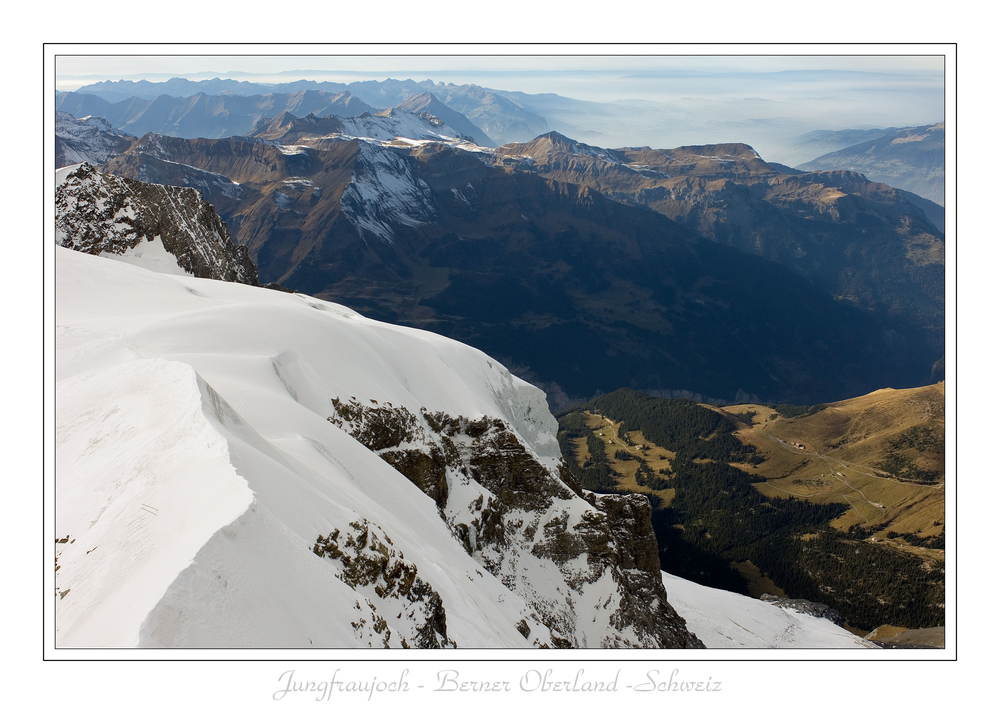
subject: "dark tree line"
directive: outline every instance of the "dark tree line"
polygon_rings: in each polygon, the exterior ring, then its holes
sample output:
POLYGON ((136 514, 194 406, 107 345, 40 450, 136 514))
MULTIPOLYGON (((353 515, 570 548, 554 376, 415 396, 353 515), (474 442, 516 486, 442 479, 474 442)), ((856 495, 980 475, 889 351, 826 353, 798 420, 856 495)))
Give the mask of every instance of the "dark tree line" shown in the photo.
MULTIPOLYGON (((730 466, 730 462, 755 462, 761 459, 754 447, 744 445, 732 435, 735 425, 725 416, 686 400, 653 398, 625 388, 579 406, 560 416, 560 439, 566 459, 569 438, 586 436, 592 457, 585 467, 570 467, 590 490, 609 490, 614 481, 604 450, 604 443, 584 426, 582 411, 589 410, 621 422, 622 432, 642 431, 647 440, 675 452, 670 479, 662 477, 638 457, 637 482, 650 489, 673 488, 676 492, 668 507, 655 501, 652 522, 660 548, 661 567, 666 571, 701 584, 746 594, 746 581, 729 564, 749 560, 793 598, 802 598, 824 603, 840 611, 852 626, 869 630, 886 623, 912 628, 943 625, 943 573, 919 558, 863 540, 864 536, 839 534, 828 525, 848 508, 846 504, 817 504, 793 498, 771 498, 761 494, 753 484, 765 479, 730 466)), ((926 445, 934 441, 919 430, 901 442, 926 445)), ((821 410, 822 406, 784 408, 785 412, 803 415, 821 410)), ((916 543, 934 547, 944 539, 918 539, 916 543)))
POLYGON ((762 461, 752 446, 745 445, 732 435, 737 426, 726 416, 686 399, 668 399, 653 397, 631 389, 620 389, 612 393, 598 397, 566 412, 560 420, 584 411, 592 411, 621 422, 621 434, 640 431, 649 442, 674 452, 689 451, 695 458, 737 462, 762 461))
POLYGON ((561 417, 558 438, 561 452, 571 472, 581 483, 584 489, 597 492, 609 492, 615 489, 615 477, 607 458, 603 442, 591 433, 584 423, 582 415, 577 413, 561 417), (590 457, 581 466, 575 462, 572 447, 573 441, 585 437, 590 457))

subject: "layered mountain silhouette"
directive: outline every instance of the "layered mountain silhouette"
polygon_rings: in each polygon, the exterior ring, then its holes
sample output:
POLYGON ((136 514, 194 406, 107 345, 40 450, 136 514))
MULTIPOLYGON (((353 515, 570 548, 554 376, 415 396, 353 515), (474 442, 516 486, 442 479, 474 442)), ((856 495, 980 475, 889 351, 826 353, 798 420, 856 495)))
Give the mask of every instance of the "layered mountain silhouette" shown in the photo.
POLYGON ((944 123, 932 125, 892 129, 871 139, 825 154, 798 166, 798 168, 812 171, 846 169, 864 173, 870 180, 882 182, 914 193, 939 205, 944 205, 944 123))
POLYGON ((187 137, 219 137, 245 134, 261 119, 288 112, 301 116, 312 113, 320 117, 331 115, 349 117, 377 110, 346 91, 330 93, 316 89, 296 92, 258 94, 249 96, 228 94, 212 95, 202 93, 181 97, 162 94, 152 98, 133 97, 113 103, 95 94, 73 92, 59 94, 56 108, 72 115, 101 115, 117 128, 138 136, 149 132, 187 137))
POLYGON ((485 146, 530 139, 547 130, 545 119, 503 93, 474 85, 462 85, 406 80, 363 81, 347 84, 332 82, 299 81, 273 85, 218 79, 198 81, 177 78, 163 83, 123 81, 105 81, 86 86, 77 91, 57 94, 57 109, 76 115, 101 115, 117 128, 140 136, 148 132, 189 138, 243 135, 262 119, 269 119, 287 110, 300 118, 312 113, 320 117, 331 115, 346 117, 397 107, 408 112, 427 112, 447 122, 474 141, 485 146))
MULTIPOLYGON (((828 290, 784 266, 707 238, 650 208, 617 202, 589 184, 560 182, 544 171, 538 144, 494 152, 456 141, 398 147, 399 143, 287 134, 280 145, 250 138, 188 140, 148 135, 104 167, 120 175, 179 185, 196 174, 215 175, 202 191, 229 224, 236 240, 250 250, 263 280, 350 305, 366 315, 439 332, 483 349, 552 391, 553 400, 586 397, 608 388, 691 389, 720 399, 759 398, 807 402, 861 393, 883 385, 907 386, 931 380, 931 365, 942 356, 941 346, 913 316, 897 316, 829 296, 828 290)), ((599 156, 612 153, 577 144, 574 158, 598 171, 613 168, 599 156)), ((700 178, 724 158, 692 159, 686 179, 700 178)), ((736 173, 762 167, 753 159, 727 168, 736 173)), ((793 202, 801 200, 788 185, 780 192, 793 202)), ((794 185, 805 192, 822 191, 823 185, 794 185)), ((734 184, 725 189, 749 190, 749 186, 734 184)), ((876 223, 867 213, 861 226, 876 223)))

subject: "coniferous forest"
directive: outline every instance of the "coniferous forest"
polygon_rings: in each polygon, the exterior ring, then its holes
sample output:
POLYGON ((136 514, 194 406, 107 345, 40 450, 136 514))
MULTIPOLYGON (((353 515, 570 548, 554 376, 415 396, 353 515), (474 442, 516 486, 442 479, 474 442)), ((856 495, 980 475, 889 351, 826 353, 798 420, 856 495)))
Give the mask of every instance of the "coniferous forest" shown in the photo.
MULTIPOLYGON (((650 491, 672 488, 675 494, 668 505, 652 492, 653 526, 659 543, 661 566, 665 571, 705 585, 748 594, 747 582, 731 565, 749 560, 791 597, 821 602, 840 611, 851 627, 867 631, 885 623, 912 628, 944 625, 942 571, 915 557, 863 539, 868 536, 857 531, 850 535, 834 530, 828 524, 849 508, 845 503, 816 504, 797 499, 769 498, 753 486, 765 479, 732 466, 731 462, 755 464, 763 459, 753 446, 743 444, 733 434, 737 426, 725 415, 685 399, 660 399, 626 388, 569 409, 560 416, 559 442, 570 469, 587 489, 597 492, 616 491, 616 477, 602 441, 585 425, 584 412, 595 413, 620 423, 620 435, 640 430, 647 441, 676 453, 668 477, 650 470, 642 459, 619 450, 623 459, 639 460, 636 482, 650 491), (580 467, 574 460, 570 442, 585 437, 590 458, 580 467)), ((820 408, 783 408, 790 415, 805 415, 820 408)))

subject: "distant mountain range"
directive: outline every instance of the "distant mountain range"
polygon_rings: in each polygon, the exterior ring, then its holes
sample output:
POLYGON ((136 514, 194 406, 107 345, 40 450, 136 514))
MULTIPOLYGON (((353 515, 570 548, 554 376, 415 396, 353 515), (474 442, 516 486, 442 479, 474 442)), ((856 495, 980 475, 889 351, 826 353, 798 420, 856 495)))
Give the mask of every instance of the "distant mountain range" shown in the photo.
POLYGON ((943 122, 933 125, 886 130, 872 139, 851 145, 801 164, 797 168, 811 171, 824 170, 851 170, 863 173, 870 179, 912 192, 943 206, 945 182, 944 167, 945 133, 943 122))
MULTIPOLYGON (((57 109, 76 116, 101 115, 117 129, 139 136, 148 132, 188 138, 244 135, 255 123, 287 111, 297 116, 354 116, 390 108, 433 114, 484 147, 529 140, 554 129, 584 141, 604 141, 630 124, 644 134, 664 119, 674 133, 684 118, 668 105, 643 101, 604 103, 576 100, 557 95, 495 90, 478 86, 391 79, 346 83, 306 80, 269 84, 218 78, 198 81, 176 78, 163 82, 135 81, 104 81, 85 86, 72 93, 57 93, 57 109)), ((769 160, 805 170, 854 170, 871 179, 908 191, 939 206, 943 205, 943 131, 937 126, 926 127, 814 130, 769 154, 769 160)), ((943 209, 915 200, 943 232, 943 209)))
POLYGON ((112 104, 100 96, 86 93, 62 93, 57 99, 57 109, 75 116, 99 115, 122 131, 138 135, 152 133, 190 137, 218 137, 244 134, 262 119, 272 117, 283 112, 295 111, 300 116, 311 113, 321 117, 333 115, 343 117, 354 116, 376 110, 352 95, 343 92, 302 91, 291 93, 246 96, 238 95, 210 95, 199 93, 192 96, 176 97, 165 95, 147 99, 134 97, 112 104))
POLYGON ((410 80, 361 81, 349 84, 307 81, 270 85, 218 79, 195 82, 180 78, 160 83, 124 81, 103 81, 57 97, 57 109, 76 116, 101 115, 120 129, 140 135, 150 132, 187 138, 243 135, 257 122, 287 111, 301 117, 311 112, 320 118, 328 115, 353 116, 395 107, 411 112, 429 111, 485 146, 533 138, 547 129, 546 119, 498 92, 472 85, 457 86, 429 81, 417 82, 410 80))
MULTIPOLYGON (((502 150, 479 147, 426 116, 392 111, 353 118, 279 118, 256 126, 258 137, 188 140, 147 134, 101 167, 108 172, 140 180, 199 188, 225 219, 239 244, 248 247, 263 280, 351 305, 367 315, 437 331, 485 349, 550 390, 554 404, 591 396, 599 390, 627 385, 644 389, 687 389, 718 398, 760 398, 805 402, 862 392, 889 381, 897 387, 932 381, 931 367, 944 353, 935 329, 933 283, 914 281, 895 312, 866 299, 863 306, 834 301, 825 283, 817 287, 787 267, 712 241, 654 211, 603 196, 604 182, 561 183, 544 167, 540 142, 502 150)), ((901 249, 895 265, 908 272, 906 252, 924 251, 928 272, 936 267, 933 227, 901 249)), ((790 186, 806 191, 825 188, 789 178, 782 190, 795 208, 829 212, 829 199, 802 200, 790 186)), ((919 212, 889 190, 877 211, 919 223, 919 212)), ((610 152, 566 141, 579 163, 603 170, 610 152)), ((714 219, 722 223, 751 186, 714 190, 736 200, 713 202, 714 219)), ((854 219, 836 216, 847 223, 827 225, 827 238, 858 232, 854 219)), ((614 165, 640 180, 650 178, 653 166, 614 165)), ((864 257, 851 266, 856 280, 876 261, 864 257)), ((760 204, 784 225, 790 220, 773 205, 760 204)), ((698 166, 684 179, 707 178, 709 166, 698 166)), ((876 206, 858 195, 854 210, 876 206)), ((862 227, 883 227, 865 214, 862 227)), ((902 272, 894 285, 905 289, 908 280, 902 272)), ((665 192, 660 184, 643 195, 665 192)), ((762 170, 760 159, 746 162, 762 170)), ((725 163, 705 157, 705 164, 725 163)))

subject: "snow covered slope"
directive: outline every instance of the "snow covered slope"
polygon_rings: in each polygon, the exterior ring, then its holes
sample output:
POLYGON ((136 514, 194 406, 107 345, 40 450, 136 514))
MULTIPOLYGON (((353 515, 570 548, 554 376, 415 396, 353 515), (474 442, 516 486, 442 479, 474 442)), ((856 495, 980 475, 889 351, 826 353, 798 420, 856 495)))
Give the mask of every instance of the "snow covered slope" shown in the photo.
POLYGON ((362 141, 351 183, 344 191, 341 201, 342 212, 355 226, 363 238, 366 232, 372 233, 390 245, 396 240, 393 226, 415 227, 430 221, 436 216, 431 191, 427 184, 413 174, 411 162, 394 150, 362 141))
POLYGON ((467 141, 459 132, 437 117, 411 113, 405 110, 389 109, 372 116, 368 115, 347 118, 343 118, 344 134, 356 138, 363 138, 381 141, 405 138, 420 140, 467 141))
POLYGON ((56 149, 56 166, 61 167, 85 161, 94 164, 103 164, 111 158, 124 152, 137 138, 116 129, 103 117, 89 116, 78 119, 65 112, 57 111, 55 127, 56 149))
POLYGON ((855 635, 826 619, 780 608, 764 601, 700 585, 663 572, 663 578, 671 603, 687 622, 689 628, 696 632, 708 648, 878 648, 874 644, 855 635))
POLYGON ((699 644, 666 602, 661 585, 628 554, 650 531, 633 514, 630 502, 589 502, 561 483, 555 427, 542 394, 476 350, 431 334, 367 320, 342 307, 298 295, 217 281, 160 274, 119 262, 57 248, 57 535, 57 646, 402 647, 670 646, 699 644), (441 479, 441 490, 433 497, 416 486, 413 465, 441 479), (370 422, 389 409, 387 422, 370 422))

